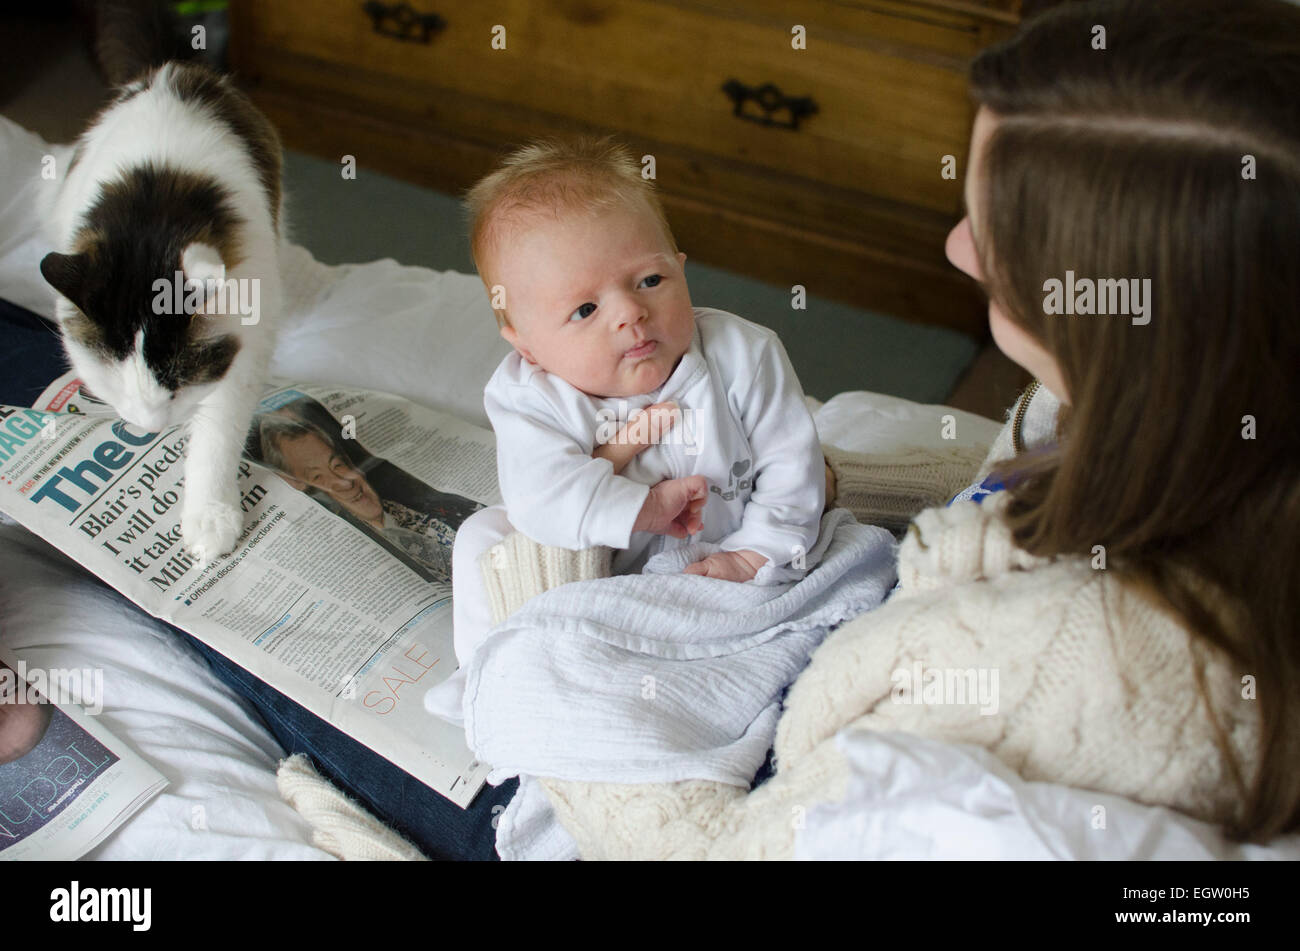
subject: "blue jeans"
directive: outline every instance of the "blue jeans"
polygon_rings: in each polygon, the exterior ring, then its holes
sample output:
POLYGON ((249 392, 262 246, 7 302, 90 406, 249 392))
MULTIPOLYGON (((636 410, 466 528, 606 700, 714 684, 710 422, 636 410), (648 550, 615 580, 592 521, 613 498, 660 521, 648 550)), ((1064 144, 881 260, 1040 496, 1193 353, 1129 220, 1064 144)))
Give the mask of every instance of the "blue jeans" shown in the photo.
POLYGON ((460 808, 382 757, 346 735, 180 629, 172 628, 208 661, 215 675, 252 704, 287 754, 306 753, 320 773, 420 849, 431 860, 495 860, 495 819, 514 796, 519 781, 512 779, 497 787, 484 786, 468 809, 460 808))

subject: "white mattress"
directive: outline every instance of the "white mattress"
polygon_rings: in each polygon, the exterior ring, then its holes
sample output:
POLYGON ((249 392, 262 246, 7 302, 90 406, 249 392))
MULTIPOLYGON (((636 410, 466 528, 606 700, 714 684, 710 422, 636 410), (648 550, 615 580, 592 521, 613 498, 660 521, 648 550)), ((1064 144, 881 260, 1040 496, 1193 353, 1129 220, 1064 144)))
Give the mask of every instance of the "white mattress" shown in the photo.
MULTIPOLYGON (((167 775, 172 785, 89 855, 95 859, 238 858, 329 859, 311 843, 309 827, 276 793, 274 770, 282 751, 247 705, 210 674, 206 665, 159 622, 139 611, 68 559, 8 520, 0 518, 0 640, 31 666, 104 668, 103 724, 167 775)), ((1079 819, 1100 798, 1095 794, 1043 784, 1023 784, 982 752, 889 736, 844 736, 858 779, 843 805, 811 810, 798 846, 801 857, 1037 857, 1042 855, 1117 858, 1300 857, 1300 838, 1243 853, 1223 841, 1212 828, 1177 815, 1106 796, 1109 826, 1119 834, 1088 835, 1079 819)), ((284 262, 294 313, 286 315, 272 371, 279 376, 359 385, 396 393, 487 427, 480 394, 505 349, 477 277, 381 262, 335 267, 320 265, 302 248, 290 248, 284 262)), ((67 153, 0 117, 0 297, 52 316, 52 298, 36 267, 50 247, 38 232, 36 205, 45 183, 32 173, 46 153, 65 161, 67 153)), ((998 424, 943 407, 923 406, 883 395, 855 391, 813 406, 823 440, 851 450, 881 452, 907 444, 938 445, 943 414, 955 414, 960 443, 988 444, 998 424)))

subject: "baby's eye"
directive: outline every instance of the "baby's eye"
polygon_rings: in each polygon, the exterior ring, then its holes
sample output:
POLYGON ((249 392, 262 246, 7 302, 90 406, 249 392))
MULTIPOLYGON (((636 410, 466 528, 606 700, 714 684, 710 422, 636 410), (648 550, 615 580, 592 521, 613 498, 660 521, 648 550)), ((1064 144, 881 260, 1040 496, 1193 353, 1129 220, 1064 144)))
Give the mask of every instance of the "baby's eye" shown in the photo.
POLYGON ((581 305, 570 315, 569 320, 574 320, 574 318, 583 319, 591 315, 596 309, 596 304, 588 302, 581 305))
POLYGON ((655 274, 647 277, 641 281, 639 286, 644 285, 645 287, 652 288, 658 286, 662 279, 660 275, 655 274))

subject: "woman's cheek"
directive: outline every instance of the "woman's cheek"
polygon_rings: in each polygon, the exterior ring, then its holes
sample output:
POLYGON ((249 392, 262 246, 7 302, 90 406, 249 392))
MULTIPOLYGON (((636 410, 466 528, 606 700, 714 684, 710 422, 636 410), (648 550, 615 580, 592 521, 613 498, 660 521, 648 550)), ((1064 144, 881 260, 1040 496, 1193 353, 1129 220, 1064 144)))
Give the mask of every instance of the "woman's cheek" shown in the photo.
POLYGON ((1069 399, 1061 373, 1054 357, 1029 333, 1006 317, 996 304, 990 303, 990 332, 997 346, 1007 357, 1027 371, 1045 386, 1062 402, 1068 403, 1069 399))
POLYGON ((1034 373, 1034 368, 1029 365, 1033 360, 1032 350, 1027 333, 1008 319, 997 304, 991 301, 989 305, 989 323, 991 334, 995 343, 1004 355, 1031 373, 1034 373))

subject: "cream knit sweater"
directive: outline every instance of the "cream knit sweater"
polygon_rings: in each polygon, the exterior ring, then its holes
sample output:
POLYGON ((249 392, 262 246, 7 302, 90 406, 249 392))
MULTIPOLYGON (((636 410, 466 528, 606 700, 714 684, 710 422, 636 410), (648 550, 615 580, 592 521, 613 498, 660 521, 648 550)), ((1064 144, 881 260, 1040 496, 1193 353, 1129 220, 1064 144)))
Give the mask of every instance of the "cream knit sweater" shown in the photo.
MULTIPOLYGON (((933 738, 982 745, 1026 778, 1121 794, 1145 803, 1169 806, 1214 823, 1235 814, 1241 797, 1215 742, 1215 718, 1248 771, 1256 761, 1257 711, 1253 700, 1242 698, 1242 672, 1200 648, 1178 621, 1083 558, 1042 560, 1015 547, 1000 515, 1007 499, 1001 492, 984 500, 922 511, 899 548, 900 589, 887 603, 833 631, 791 689, 775 740, 777 773, 753 793, 705 780, 648 786, 543 780, 558 817, 587 859, 674 858, 788 858, 793 854, 795 818, 814 804, 842 799, 848 779, 847 765, 833 741, 842 728, 906 731, 933 738), (996 711, 984 716, 977 705, 894 702, 894 670, 997 670, 999 690, 996 711), (1197 688, 1195 666, 1203 668, 1211 713, 1197 688)), ((1011 452, 1009 428, 998 438, 982 471, 1011 452)))

